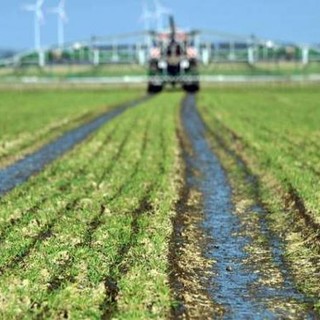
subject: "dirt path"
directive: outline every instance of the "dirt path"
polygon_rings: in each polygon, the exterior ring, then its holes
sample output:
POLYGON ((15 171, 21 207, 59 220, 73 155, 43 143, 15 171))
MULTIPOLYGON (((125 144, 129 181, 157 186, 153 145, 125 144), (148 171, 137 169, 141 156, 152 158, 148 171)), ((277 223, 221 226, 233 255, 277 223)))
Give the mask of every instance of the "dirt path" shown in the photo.
POLYGON ((52 142, 46 145, 39 150, 31 154, 9 166, 0 170, 0 196, 6 193, 27 180, 31 176, 39 172, 48 164, 52 162, 74 147, 74 146, 82 141, 99 128, 119 115, 129 108, 134 107, 150 98, 148 96, 134 101, 126 103, 118 107, 113 110, 101 115, 95 119, 72 130, 66 133, 52 142))
MULTIPOLYGON (((309 298, 298 292, 290 275, 290 271, 283 258, 284 254, 281 241, 269 231, 265 211, 259 204, 253 201, 246 203, 245 199, 235 199, 226 175, 219 160, 212 151, 205 137, 205 126, 196 109, 195 95, 188 95, 183 103, 181 115, 185 136, 189 142, 191 151, 185 158, 188 176, 185 183, 200 192, 204 217, 202 227, 208 234, 211 244, 207 245, 208 251, 206 255, 212 262, 212 278, 208 278, 207 289, 216 309, 213 313, 214 318, 235 319, 317 319, 316 315, 310 309, 311 302, 309 298)), ((185 316, 191 315, 187 309, 190 303, 182 302, 186 304, 183 312, 185 316)))

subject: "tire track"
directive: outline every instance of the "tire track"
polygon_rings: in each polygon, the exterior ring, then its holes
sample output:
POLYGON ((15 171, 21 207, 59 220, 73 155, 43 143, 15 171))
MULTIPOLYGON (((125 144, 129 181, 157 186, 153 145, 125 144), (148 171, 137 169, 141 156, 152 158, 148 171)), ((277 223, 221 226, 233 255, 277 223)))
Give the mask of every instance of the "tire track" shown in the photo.
POLYGON ((8 162, 14 156, 12 152, 17 152, 20 154, 25 154, 29 150, 36 144, 44 140, 48 138, 54 139, 55 136, 52 137, 50 136, 56 133, 56 137, 66 127, 66 131, 70 126, 71 128, 77 125, 79 125, 93 118, 95 114, 93 111, 89 111, 79 116, 74 118, 67 122, 63 122, 56 125, 49 125, 47 129, 35 136, 33 136, 31 140, 27 140, 21 143, 21 145, 15 148, 11 149, 4 153, 0 157, 0 164, 4 162, 8 162))
POLYGON ((71 149, 77 144, 87 138, 90 134, 128 109, 138 105, 151 98, 148 96, 138 100, 121 105, 113 110, 102 115, 86 124, 83 125, 66 133, 54 141, 41 148, 41 149, 19 161, 5 168, 0 170, 0 197, 27 180, 33 175, 41 171, 44 167, 58 158, 71 149))
POLYGON ((270 249, 273 264, 284 280, 281 286, 261 283, 259 273, 253 271, 259 270, 263 273, 264 264, 250 266, 247 262, 251 256, 244 249, 253 244, 255 239, 250 238, 246 224, 247 220, 243 220, 235 212, 235 208, 232 202, 232 191, 223 168, 209 146, 205 138, 205 126, 196 109, 194 96, 190 95, 184 100, 182 111, 182 121, 187 135, 190 140, 193 151, 191 162, 191 169, 200 173, 200 179, 195 176, 191 177, 197 184, 203 198, 204 211, 206 215, 205 224, 212 236, 213 246, 208 255, 216 261, 213 268, 215 275, 213 282, 213 288, 210 292, 213 300, 225 309, 224 319, 276 319, 285 315, 295 318, 314 319, 314 314, 307 309, 311 301, 305 296, 297 291, 286 266, 283 262, 283 254, 281 242, 271 234, 264 216, 265 212, 259 204, 255 204, 253 210, 260 215, 260 223, 259 232, 268 239, 267 245, 270 249))
MULTIPOLYGON (((28 208, 22 213, 20 217, 15 218, 11 218, 8 222, 2 223, 0 231, 0 244, 13 227, 23 224, 29 221, 31 217, 37 213, 48 201, 57 196, 61 194, 61 192, 65 193, 69 191, 72 185, 72 179, 62 181, 64 182, 58 186, 58 191, 50 195, 46 194, 41 197, 35 204, 28 208), (31 214, 31 216, 27 215, 31 214)), ((79 175, 85 171, 91 164, 91 159, 95 159, 100 153, 103 148, 110 142, 112 137, 115 133, 119 127, 120 123, 118 123, 116 127, 110 132, 104 140, 102 144, 100 144, 94 152, 90 154, 89 158, 87 160, 82 166, 77 168, 73 173, 73 177, 79 175)), ((53 177, 57 177, 59 180, 59 170, 55 170, 53 177)), ((90 140, 94 139, 94 136, 90 136, 90 140)))
MULTIPOLYGON (((11 219, 8 223, 4 224, 3 229, 0 233, 0 242, 4 241, 7 234, 10 233, 11 229, 19 224, 28 223, 30 218, 29 213, 31 214, 31 217, 37 213, 41 208, 41 204, 44 204, 53 197, 60 195, 62 190, 65 194, 72 186, 72 179, 67 179, 69 180, 65 180, 63 184, 59 186, 59 191, 49 196, 47 195, 39 199, 39 201, 32 207, 27 209, 25 213, 20 217, 15 219, 11 219)), ((91 155, 89 159, 84 163, 82 167, 76 169, 73 175, 74 177, 83 172, 89 167, 91 163, 90 161, 93 157, 94 159, 98 156, 101 157, 101 150, 110 142, 113 135, 116 132, 120 125, 119 122, 114 129, 108 134, 102 143, 98 147, 91 155)), ((121 152, 125 142, 128 138, 131 132, 130 125, 126 131, 125 137, 120 145, 121 152)), ((110 162, 109 169, 116 163, 120 156, 119 151, 112 159, 110 162)), ((132 123, 135 123, 136 117, 132 119, 132 123)), ((59 176, 59 171, 56 171, 56 175, 59 176)), ((90 138, 91 139, 95 138, 92 135, 90 138)))
POLYGON ((192 148, 185 134, 180 126, 176 133, 180 148, 180 157, 181 165, 179 198, 175 205, 176 216, 172 219, 173 230, 169 246, 169 254, 168 258, 170 266, 169 278, 172 298, 175 303, 170 312, 170 319, 174 320, 179 319, 212 319, 219 318, 222 313, 222 308, 214 304, 208 290, 211 286, 212 281, 211 262, 206 256, 206 252, 209 251, 209 244, 211 239, 205 229, 200 226, 204 218, 203 213, 203 209, 199 200, 199 193, 196 187, 194 175, 198 173, 194 171, 192 163, 192 148))
MULTIPOLYGON (((285 204, 284 210, 292 213, 291 207, 294 207, 294 214, 298 216, 301 220, 302 218, 305 228, 299 228, 297 221, 293 221, 293 224, 297 225, 296 230, 305 235, 304 238, 306 239, 310 237, 314 238, 319 244, 320 240, 320 225, 316 222, 307 209, 302 198, 300 197, 298 192, 291 183, 287 182, 287 184, 289 191, 282 197, 285 204)), ((219 134, 210 128, 204 123, 206 129, 223 150, 235 160, 244 172, 246 176, 246 180, 255 186, 252 190, 256 199, 260 199, 260 186, 259 179, 252 173, 243 159, 235 150, 233 150, 228 146, 222 133, 219 134)), ((217 120, 218 126, 222 128, 222 132, 226 133, 231 136, 235 144, 240 144, 241 148, 249 147, 242 138, 237 135, 237 134, 217 120)), ((318 170, 310 170, 316 175, 318 175, 318 170)), ((284 170, 280 164, 278 164, 279 170, 284 170)))
MULTIPOLYGON (((3 224, 0 233, 0 243, 3 242, 6 236, 10 232, 12 228, 18 225, 23 225, 24 223, 28 223, 30 218, 35 215, 38 211, 42 209, 41 205, 43 205, 48 201, 54 197, 60 195, 62 191, 64 194, 70 190, 73 182, 71 178, 67 180, 64 180, 63 184, 59 185, 58 191, 50 195, 46 195, 42 197, 31 207, 26 210, 20 217, 15 219, 11 219, 8 223, 3 224), (29 213, 32 216, 28 216, 29 213)), ((91 164, 90 159, 96 159, 97 156, 102 157, 101 152, 105 146, 110 142, 114 134, 120 126, 119 122, 114 129, 109 133, 103 141, 82 166, 76 169, 73 175, 75 177, 86 170, 91 164)), ((120 154, 118 154, 111 159, 109 167, 112 167, 120 157, 120 154)), ((129 128, 126 132, 124 140, 131 134, 129 128)), ((59 179, 59 172, 57 169, 56 174, 59 179)), ((122 145, 124 142, 123 140, 120 144, 122 145)), ((134 120, 137 118, 134 118, 133 122, 134 124, 134 120)), ((94 137, 89 138, 93 139, 94 137)))

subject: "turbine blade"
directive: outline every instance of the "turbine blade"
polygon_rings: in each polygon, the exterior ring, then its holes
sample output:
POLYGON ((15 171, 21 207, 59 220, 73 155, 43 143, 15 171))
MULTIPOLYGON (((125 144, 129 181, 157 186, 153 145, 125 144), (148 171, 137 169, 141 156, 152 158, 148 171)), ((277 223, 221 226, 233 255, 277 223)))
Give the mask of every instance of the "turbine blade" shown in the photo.
POLYGON ((42 24, 44 24, 45 21, 43 12, 41 11, 43 10, 36 10, 36 14, 38 21, 42 24))
POLYGON ((69 20, 67 15, 65 11, 60 11, 59 14, 59 16, 63 22, 67 23, 69 20))
POLYGON ((60 17, 64 22, 68 22, 68 17, 66 13, 65 6, 66 1, 65 0, 61 0, 58 6, 59 10, 59 13, 58 13, 60 17))
POLYGON ((172 10, 166 7, 158 0, 154 0, 155 14, 158 18, 162 16, 163 15, 168 15, 172 14, 172 10))

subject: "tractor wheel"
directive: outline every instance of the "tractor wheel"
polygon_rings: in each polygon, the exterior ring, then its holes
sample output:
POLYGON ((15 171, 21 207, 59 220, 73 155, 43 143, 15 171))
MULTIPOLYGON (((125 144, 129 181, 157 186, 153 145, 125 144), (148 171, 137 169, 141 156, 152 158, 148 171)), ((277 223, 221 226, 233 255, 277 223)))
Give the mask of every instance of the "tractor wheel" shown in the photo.
POLYGON ((154 85, 150 83, 148 85, 147 92, 150 94, 155 94, 161 92, 163 87, 160 85, 154 85))
POLYGON ((197 81, 197 83, 187 84, 186 83, 183 87, 186 92, 190 93, 194 93, 199 91, 200 89, 200 85, 197 81))

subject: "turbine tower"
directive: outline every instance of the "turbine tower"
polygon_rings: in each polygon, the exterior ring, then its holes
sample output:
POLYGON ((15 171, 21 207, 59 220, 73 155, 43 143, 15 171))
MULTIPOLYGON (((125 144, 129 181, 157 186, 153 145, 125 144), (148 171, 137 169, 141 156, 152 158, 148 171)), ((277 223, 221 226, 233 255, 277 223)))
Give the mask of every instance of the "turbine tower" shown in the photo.
POLYGON ((144 22, 144 28, 146 33, 145 36, 145 43, 148 53, 151 46, 151 38, 149 33, 152 27, 152 21, 156 20, 155 19, 155 14, 149 10, 148 5, 146 0, 144 0, 142 4, 142 13, 140 17, 140 21, 144 22))
POLYGON ((34 46, 36 51, 39 52, 41 51, 41 25, 44 21, 44 16, 42 8, 44 1, 45 0, 37 0, 35 4, 33 4, 27 5, 23 7, 24 10, 34 12, 34 46))
POLYGON ((60 48, 62 48, 64 44, 64 25, 67 21, 68 19, 66 14, 65 5, 65 0, 60 0, 60 1, 57 7, 52 8, 48 10, 50 13, 57 14, 58 24, 58 44, 60 48))
POLYGON ((142 13, 139 20, 144 22, 144 25, 145 31, 150 31, 151 27, 151 23, 155 18, 155 14, 149 10, 148 6, 146 1, 143 1, 142 6, 142 13))
POLYGON ((166 16, 171 14, 172 12, 170 9, 165 7, 160 1, 161 0, 154 0, 155 14, 155 18, 157 22, 157 28, 159 32, 164 28, 163 16, 166 16))

